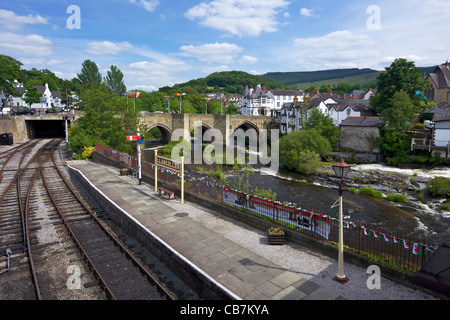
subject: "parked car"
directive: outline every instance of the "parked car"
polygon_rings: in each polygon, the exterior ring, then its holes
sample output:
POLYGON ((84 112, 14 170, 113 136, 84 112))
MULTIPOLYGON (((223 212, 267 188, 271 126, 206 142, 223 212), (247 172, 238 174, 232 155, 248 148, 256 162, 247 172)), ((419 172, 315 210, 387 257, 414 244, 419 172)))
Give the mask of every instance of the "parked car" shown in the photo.
POLYGON ((23 109, 15 110, 11 110, 11 115, 32 115, 36 114, 36 109, 32 108, 28 108, 30 109, 23 109))

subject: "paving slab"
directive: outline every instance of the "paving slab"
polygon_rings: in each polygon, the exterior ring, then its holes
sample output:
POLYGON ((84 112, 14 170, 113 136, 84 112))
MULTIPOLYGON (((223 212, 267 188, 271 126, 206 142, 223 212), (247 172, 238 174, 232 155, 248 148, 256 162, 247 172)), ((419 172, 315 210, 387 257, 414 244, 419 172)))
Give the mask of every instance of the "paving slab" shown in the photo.
MULTIPOLYGON (((168 200, 158 196, 154 191, 154 187, 143 183, 139 186, 131 177, 119 175, 119 170, 114 168, 89 161, 68 161, 68 165, 78 170, 95 186, 100 190, 113 202, 133 217, 203 271, 241 299, 248 300, 261 300, 265 299, 284 300, 297 300, 302 299, 321 300, 338 299, 342 297, 303 278, 297 273, 290 271, 238 244, 198 221, 190 218, 188 213, 182 204, 179 211, 166 204, 168 200)), ((179 199, 171 201, 179 202, 179 199)))

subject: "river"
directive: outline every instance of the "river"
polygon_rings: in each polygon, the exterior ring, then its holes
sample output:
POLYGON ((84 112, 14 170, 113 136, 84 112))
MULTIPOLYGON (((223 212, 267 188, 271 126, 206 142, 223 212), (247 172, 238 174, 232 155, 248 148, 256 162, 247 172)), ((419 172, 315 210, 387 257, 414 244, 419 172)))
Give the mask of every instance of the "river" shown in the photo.
MULTIPOLYGON (((416 191, 409 191, 407 204, 396 204, 385 199, 378 199, 348 192, 344 193, 344 219, 379 231, 407 237, 412 240, 440 244, 444 241, 450 240, 450 212, 440 210, 439 206, 445 199, 435 199, 425 196, 422 200, 418 200, 416 191)), ((255 168, 255 172, 251 176, 249 180, 251 191, 256 187, 273 190, 277 195, 277 200, 292 202, 308 210, 329 215, 338 218, 338 206, 335 205, 338 199, 337 181, 332 174, 306 177, 290 171, 281 170, 276 174, 268 174, 262 169, 255 168)), ((407 184, 412 176, 417 180, 417 188, 422 189, 426 186, 426 181, 434 177, 439 176, 450 178, 450 168, 443 167, 430 170, 392 168, 381 164, 374 165, 357 165, 352 167, 348 176, 345 180, 345 188, 352 186, 358 188, 366 185, 359 182, 358 184, 352 183, 355 177, 370 177, 372 181, 367 186, 380 190, 385 194, 394 192, 395 186, 389 184, 398 184, 407 184), (396 180, 389 180, 388 185, 383 179, 395 177, 396 180), (380 182, 373 185, 373 179, 380 182)), ((143 159, 153 163, 153 157, 152 152, 146 150, 143 154, 143 159)), ((232 171, 225 172, 226 178, 232 182, 234 175, 232 171)), ((191 165, 188 170, 196 170, 197 166, 191 165)), ((324 170, 332 172, 331 167, 324 170)))

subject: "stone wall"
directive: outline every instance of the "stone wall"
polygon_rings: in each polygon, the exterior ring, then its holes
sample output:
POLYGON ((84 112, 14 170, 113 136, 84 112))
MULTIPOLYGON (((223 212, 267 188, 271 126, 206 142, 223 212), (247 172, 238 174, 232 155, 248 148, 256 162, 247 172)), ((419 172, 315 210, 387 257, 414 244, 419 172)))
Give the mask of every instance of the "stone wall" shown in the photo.
POLYGON ((341 126, 341 130, 340 147, 344 149, 350 150, 363 153, 380 153, 379 148, 375 145, 375 140, 380 137, 378 127, 365 127, 341 126))
POLYGON ((0 134, 7 133, 12 133, 14 142, 25 141, 29 139, 29 134, 27 126, 23 116, 16 117, 4 116, 0 116, 0 134))

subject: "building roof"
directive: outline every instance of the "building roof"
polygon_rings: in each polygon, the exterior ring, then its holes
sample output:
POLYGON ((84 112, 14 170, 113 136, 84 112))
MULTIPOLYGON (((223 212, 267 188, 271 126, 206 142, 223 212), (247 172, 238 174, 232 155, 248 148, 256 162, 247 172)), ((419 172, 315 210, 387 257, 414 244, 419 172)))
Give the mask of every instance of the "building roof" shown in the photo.
POLYGON ((439 103, 434 107, 424 111, 423 113, 426 114, 434 114, 433 119, 434 122, 445 121, 450 120, 450 102, 448 101, 444 101, 446 102, 441 102, 439 103))
POLYGON ((367 127, 379 127, 381 126, 383 122, 381 118, 382 117, 366 117, 362 116, 360 117, 348 117, 344 120, 341 122, 340 126, 348 126, 367 127))
POLYGON ((275 96, 301 96, 303 95, 303 91, 293 90, 268 90, 275 96))
POLYGON ((438 89, 445 88, 450 88, 450 68, 447 64, 445 65, 437 66, 433 73, 430 73, 429 76, 433 81, 436 85, 438 89))

